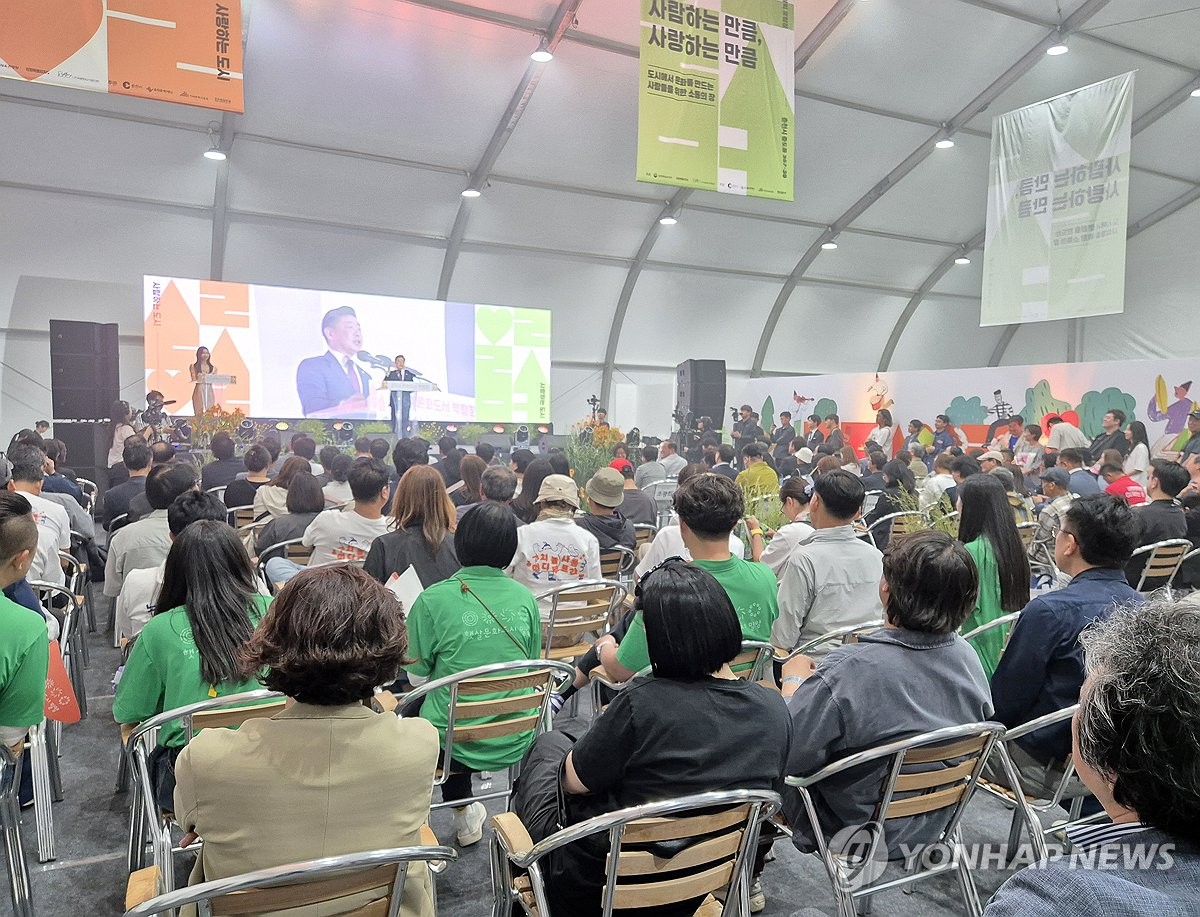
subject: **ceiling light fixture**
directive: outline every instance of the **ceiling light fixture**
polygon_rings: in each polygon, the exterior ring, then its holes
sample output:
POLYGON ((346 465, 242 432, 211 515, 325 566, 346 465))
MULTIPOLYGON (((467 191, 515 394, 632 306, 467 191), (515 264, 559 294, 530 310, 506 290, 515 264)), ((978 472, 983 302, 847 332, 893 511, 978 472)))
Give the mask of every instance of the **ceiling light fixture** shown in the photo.
POLYGON ((669 214, 660 218, 659 223, 664 226, 672 226, 678 224, 678 219, 674 216, 669 214))
POLYGON ((935 142, 935 148, 940 149, 947 149, 955 147, 955 142, 951 139, 947 137, 944 137, 935 142))
POLYGON ((821 243, 821 249, 828 251, 836 250, 838 247, 837 243, 831 240, 821 243))
POLYGON ((206 158, 215 161, 223 161, 227 159, 227 154, 220 147, 219 122, 213 121, 208 126, 207 131, 210 142, 210 148, 202 154, 206 158))
POLYGON ((957 265, 968 265, 971 263, 971 259, 965 255, 955 258, 954 263, 957 265))
POLYGON ((1046 49, 1046 54, 1050 56, 1056 56, 1068 53, 1069 49, 1065 42, 1065 38, 1061 32, 1055 32, 1054 35, 1055 42, 1046 49))
POLYGON ((464 188, 460 193, 462 198, 471 199, 480 197, 482 193, 480 189, 473 187, 464 188))
POLYGON ((553 54, 549 47, 545 39, 543 39, 538 48, 530 54, 530 59, 537 63, 547 63, 553 60, 553 54))
POLYGON ((1200 86, 1190 93, 1191 97, 1196 98, 1200 98, 1200 86))

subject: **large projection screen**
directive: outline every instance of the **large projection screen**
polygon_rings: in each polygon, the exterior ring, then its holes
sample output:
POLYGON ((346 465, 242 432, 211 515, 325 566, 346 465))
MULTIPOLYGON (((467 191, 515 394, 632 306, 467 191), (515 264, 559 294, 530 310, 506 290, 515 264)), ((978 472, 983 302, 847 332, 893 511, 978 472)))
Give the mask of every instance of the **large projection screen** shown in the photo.
POLYGON ((438 386, 435 390, 412 395, 412 412, 423 420, 540 423, 549 422, 551 318, 547 310, 154 276, 144 277, 145 373, 147 389, 162 391, 174 415, 192 415, 193 384, 189 372, 199 346, 210 349, 214 373, 236 377, 236 382, 217 387, 215 400, 229 411, 239 407, 248 417, 273 418, 327 417, 388 420, 390 394, 381 387, 393 357, 404 354, 407 366, 438 386), (365 403, 355 410, 339 411, 336 399, 346 378, 360 379, 365 403))

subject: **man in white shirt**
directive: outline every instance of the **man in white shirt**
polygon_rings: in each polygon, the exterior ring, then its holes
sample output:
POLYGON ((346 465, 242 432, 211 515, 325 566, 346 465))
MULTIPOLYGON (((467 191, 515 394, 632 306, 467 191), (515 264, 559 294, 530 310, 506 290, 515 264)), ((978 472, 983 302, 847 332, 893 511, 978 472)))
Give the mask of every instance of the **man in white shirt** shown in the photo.
MULTIPOLYGON (((303 545, 314 549, 307 565, 312 567, 341 562, 362 563, 375 539, 389 531, 391 520, 383 515, 382 510, 390 498, 389 475, 387 468, 377 460, 361 460, 353 464, 348 474, 348 481, 354 501, 351 508, 326 510, 318 515, 305 531, 302 540, 303 545)), ((303 568, 293 561, 275 556, 267 561, 265 569, 269 580, 274 583, 285 583, 303 568)))
POLYGON ((677 477, 679 473, 687 464, 686 459, 678 454, 677 444, 670 440, 661 443, 660 456, 660 462, 668 477, 677 477))
POLYGON ((1070 448, 1088 450, 1091 442, 1079 428, 1057 416, 1053 416, 1047 419, 1046 423, 1050 431, 1046 445, 1046 452, 1057 452, 1070 448))
MULTIPOLYGON (((513 579, 537 594, 568 583, 586 580, 601 579, 599 542, 595 535, 575 524, 574 513, 579 507, 578 487, 573 479, 564 475, 549 475, 543 480, 535 503, 542 517, 517 529, 518 544, 516 552, 506 572, 513 579)), ((550 610, 550 601, 539 602, 543 614, 550 610)))
MULTIPOLYGON (((131 638, 137 635, 152 615, 162 583, 166 557, 157 567, 130 570, 126 575, 115 605, 114 645, 119 645, 121 638, 131 638)), ((189 490, 177 497, 166 510, 170 542, 192 522, 204 519, 227 522, 228 510, 215 495, 189 490)))
POLYGON ((28 574, 29 579, 47 582, 57 585, 65 585, 65 574, 58 556, 58 551, 70 551, 70 522, 66 510, 61 506, 41 496, 44 473, 41 466, 30 464, 18 464, 13 467, 7 489, 19 493, 31 506, 34 520, 38 528, 38 542, 35 558, 28 574))
POLYGON ((948 489, 955 486, 955 482, 951 474, 951 467, 954 457, 948 453, 941 453, 935 456, 933 464, 933 474, 927 477, 919 492, 919 506, 922 511, 926 511, 938 503, 948 489))
MULTIPOLYGON (((816 531, 795 547, 784 565, 779 584, 779 615, 772 629, 772 642, 777 646, 789 650, 806 641, 844 626, 874 624, 882 621, 883 611, 878 592, 882 571, 882 554, 873 546, 856 537, 852 524, 861 509, 865 491, 860 478, 842 469, 819 475, 814 482, 814 492, 809 505, 810 523, 816 531)), ((810 655, 819 657, 834 647, 830 645, 815 649, 810 655)))
POLYGON ((152 511, 147 516, 114 532, 109 541, 104 584, 104 594, 114 598, 120 596, 126 575, 133 570, 158 567, 164 562, 171 546, 167 509, 178 495, 197 488, 197 475, 195 467, 190 464, 170 462, 153 468, 147 478, 145 492, 152 511))

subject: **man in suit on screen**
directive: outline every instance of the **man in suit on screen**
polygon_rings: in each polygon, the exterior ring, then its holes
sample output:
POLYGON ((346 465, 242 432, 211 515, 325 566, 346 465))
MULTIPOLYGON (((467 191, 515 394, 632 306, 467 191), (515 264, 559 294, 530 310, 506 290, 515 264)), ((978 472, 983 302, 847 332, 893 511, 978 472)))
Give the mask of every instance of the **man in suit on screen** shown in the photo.
POLYGON ((353 360, 362 347, 362 331, 354 309, 347 305, 329 311, 324 315, 321 327, 328 349, 322 356, 307 358, 300 362, 296 372, 296 387, 304 416, 343 418, 370 416, 368 398, 371 391, 371 377, 353 360))

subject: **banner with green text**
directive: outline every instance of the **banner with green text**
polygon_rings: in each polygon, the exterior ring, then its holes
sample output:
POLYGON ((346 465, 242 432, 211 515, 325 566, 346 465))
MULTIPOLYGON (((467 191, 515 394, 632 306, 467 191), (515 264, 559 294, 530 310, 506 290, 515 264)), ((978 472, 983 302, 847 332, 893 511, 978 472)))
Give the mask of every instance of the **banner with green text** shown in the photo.
POLYGON ((1134 75, 1133 71, 994 118, 993 122, 980 326, 1065 319, 1117 313, 1124 311, 1124 292, 1132 106, 1134 75))
POLYGON ((789 0, 641 0, 639 120, 637 180, 787 201, 794 200, 794 7, 789 0))

